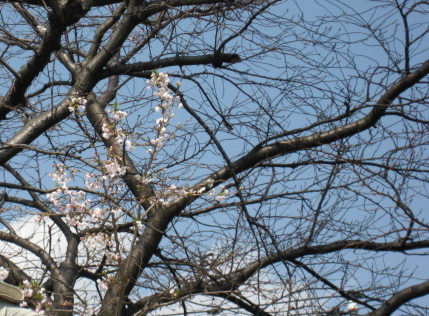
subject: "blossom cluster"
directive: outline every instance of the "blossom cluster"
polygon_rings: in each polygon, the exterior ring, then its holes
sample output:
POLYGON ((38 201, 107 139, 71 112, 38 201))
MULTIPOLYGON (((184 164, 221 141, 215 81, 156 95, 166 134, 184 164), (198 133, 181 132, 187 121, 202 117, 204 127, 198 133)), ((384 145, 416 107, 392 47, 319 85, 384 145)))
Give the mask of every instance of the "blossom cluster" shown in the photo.
POLYGON ((220 186, 220 191, 218 194, 215 189, 213 189, 209 192, 209 196, 214 197, 216 201, 220 202, 225 200, 228 196, 230 194, 229 190, 224 187, 225 186, 220 186))
POLYGON ((97 282, 98 286, 103 290, 107 290, 109 287, 109 283, 112 282, 113 278, 113 277, 109 275, 110 276, 106 276, 108 277, 103 279, 98 279, 97 282))
POLYGON ((175 185, 171 185, 167 186, 162 194, 162 201, 166 202, 170 202, 179 197, 187 195, 208 196, 212 198, 217 202, 221 202, 227 199, 231 194, 230 190, 225 187, 226 186, 221 185, 219 189, 213 188, 214 182, 211 178, 202 185, 195 188, 184 187, 180 187, 175 185))
MULTIPOLYGON (((151 79, 147 82, 149 88, 156 88, 156 91, 152 94, 161 100, 155 108, 155 112, 160 112, 161 116, 160 118, 156 119, 155 124, 153 127, 156 133, 156 137, 150 140, 149 142, 152 147, 147 151, 153 155, 154 155, 161 150, 164 145, 170 138, 167 129, 171 119, 174 115, 173 110, 174 105, 180 108, 183 106, 178 95, 174 95, 173 91, 169 87, 170 80, 168 74, 163 72, 153 71, 151 75, 151 79)), ((179 87, 181 85, 179 81, 176 85, 179 87)))
MULTIPOLYGON (((45 314, 45 309, 52 304, 49 302, 44 288, 40 286, 36 281, 31 282, 26 279, 21 286, 21 289, 23 293, 25 298, 30 299, 35 303, 35 311, 40 314, 45 314)), ((27 307, 27 303, 24 301, 21 305, 21 307, 27 307)))
POLYGON ((55 171, 49 174, 52 180, 53 180, 58 184, 58 188, 54 191, 46 195, 48 200, 57 208, 60 213, 66 215, 66 220, 69 225, 73 226, 86 227, 86 224, 82 220, 83 216, 87 211, 91 201, 86 198, 86 193, 82 191, 69 190, 68 183, 72 180, 68 172, 63 164, 54 164, 55 171))
POLYGON ((112 158, 109 158, 103 161, 103 165, 101 169, 102 175, 98 175, 93 173, 86 173, 85 178, 85 185, 87 189, 94 190, 104 189, 109 195, 113 195, 122 192, 124 188, 124 184, 120 181, 120 177, 126 173, 126 167, 120 165, 116 159, 112 158))
POLYGON ((100 232, 101 233, 88 234, 81 239, 87 248, 93 251, 97 251, 99 255, 106 257, 107 263, 112 264, 116 264, 122 260, 123 254, 114 250, 116 248, 113 247, 114 243, 112 240, 112 236, 108 234, 100 232))
POLYGON ((3 267, 0 267, 0 281, 3 281, 8 277, 9 271, 3 267))
POLYGON ((110 159, 105 161, 104 167, 106 175, 111 179, 115 179, 125 174, 126 172, 126 167, 122 166, 116 159, 110 159))
POLYGON ((26 281, 23 281, 22 290, 24 297, 29 298, 31 298, 33 296, 34 292, 32 282, 31 284, 28 280, 24 280, 26 281))
POLYGON ((118 104, 115 103, 112 109, 108 109, 109 119, 110 117, 111 124, 104 123, 102 126, 102 137, 107 140, 113 138, 117 145, 121 146, 125 146, 126 149, 132 151, 136 148, 135 147, 131 139, 131 135, 122 129, 117 127, 120 123, 122 121, 127 117, 128 113, 124 111, 118 109, 118 104))
MULTIPOLYGON (((96 225, 100 225, 104 223, 108 214, 108 210, 100 207, 92 207, 93 203, 92 200, 87 198, 87 193, 81 190, 75 190, 69 189, 68 185, 72 180, 71 176, 63 164, 54 164, 55 171, 49 175, 58 185, 57 189, 46 195, 47 199, 53 204, 60 213, 65 215, 65 220, 70 226, 77 227, 82 229, 96 225)), ((118 183, 116 178, 123 174, 123 172, 115 161, 106 162, 106 167, 103 171, 108 173, 98 178, 93 174, 87 173, 85 184, 90 189, 96 189, 103 188, 107 189, 109 193, 115 194, 122 190, 122 185, 118 183)), ((122 211, 116 208, 113 212, 116 214, 122 211)))
POLYGON ((79 113, 79 110, 84 111, 87 103, 87 99, 83 97, 75 97, 73 98, 72 98, 68 107, 69 111, 72 113, 79 113))

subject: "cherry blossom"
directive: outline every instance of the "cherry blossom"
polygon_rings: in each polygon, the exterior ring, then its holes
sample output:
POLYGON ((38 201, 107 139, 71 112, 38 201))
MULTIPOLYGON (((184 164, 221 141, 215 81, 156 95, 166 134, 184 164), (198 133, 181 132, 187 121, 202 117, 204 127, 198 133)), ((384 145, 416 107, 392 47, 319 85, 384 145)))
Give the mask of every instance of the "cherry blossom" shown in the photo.
POLYGON ((3 281, 8 277, 9 271, 3 267, 0 267, 0 281, 3 281))
POLYGON ((71 99, 70 104, 68 108, 71 113, 77 113, 80 111, 78 110, 84 111, 87 103, 87 99, 83 97, 75 97, 71 99))

